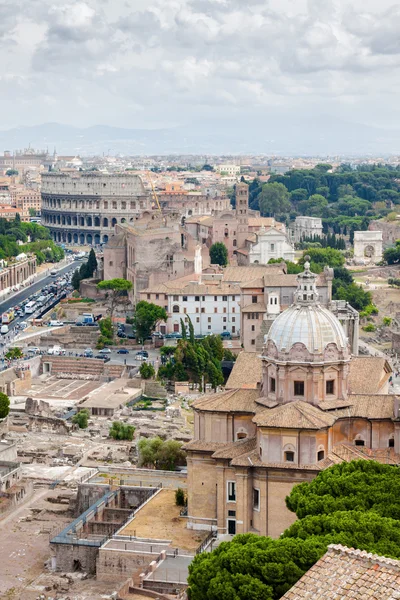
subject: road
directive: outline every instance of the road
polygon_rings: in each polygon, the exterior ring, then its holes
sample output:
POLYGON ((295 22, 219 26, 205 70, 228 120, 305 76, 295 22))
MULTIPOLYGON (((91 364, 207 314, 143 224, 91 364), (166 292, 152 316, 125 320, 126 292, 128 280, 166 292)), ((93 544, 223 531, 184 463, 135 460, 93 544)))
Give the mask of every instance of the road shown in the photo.
MULTIPOLYGON (((135 366, 140 367, 141 361, 135 359, 135 356, 138 351, 137 349, 129 349, 129 354, 118 354, 117 350, 111 350, 111 353, 107 355, 111 360, 105 364, 125 364, 128 366, 135 366)), ((149 358, 147 362, 154 363, 158 360, 160 360, 160 356, 159 349, 150 349, 146 348, 149 354, 149 358)), ((81 348, 67 348, 66 351, 66 355, 82 355, 85 349, 81 348)), ((99 354, 99 351, 94 348, 92 348, 95 356, 99 354)), ((37 347, 43 349, 47 349, 47 345, 42 347, 39 343, 37 347)))
MULTIPOLYGON (((37 292, 47 285, 54 281, 55 278, 49 275, 43 278, 29 286, 23 289, 19 292, 0 303, 0 313, 4 312, 8 309, 17 305, 23 301, 28 298, 33 294, 37 292)), ((70 270, 74 270, 83 263, 79 261, 75 261, 56 271, 58 276, 62 275, 70 270)))

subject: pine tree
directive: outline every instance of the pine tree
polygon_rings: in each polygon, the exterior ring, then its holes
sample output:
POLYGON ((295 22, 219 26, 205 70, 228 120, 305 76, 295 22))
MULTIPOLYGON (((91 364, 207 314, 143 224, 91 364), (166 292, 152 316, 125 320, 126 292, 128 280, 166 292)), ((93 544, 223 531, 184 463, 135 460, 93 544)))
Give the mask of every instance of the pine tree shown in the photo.
POLYGON ((89 277, 92 277, 94 273, 97 269, 98 265, 95 253, 93 247, 90 251, 87 263, 87 272, 89 275, 89 277))

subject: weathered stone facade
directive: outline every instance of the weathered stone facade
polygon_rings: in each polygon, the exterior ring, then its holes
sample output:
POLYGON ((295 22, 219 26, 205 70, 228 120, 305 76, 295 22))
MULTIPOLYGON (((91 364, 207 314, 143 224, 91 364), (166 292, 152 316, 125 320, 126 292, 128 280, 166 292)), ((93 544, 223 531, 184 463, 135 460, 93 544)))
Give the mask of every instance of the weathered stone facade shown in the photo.
POLYGON ((132 222, 141 215, 143 211, 151 209, 150 201, 139 176, 134 174, 107 174, 92 172, 75 172, 71 174, 51 172, 42 175, 42 224, 49 228, 54 241, 66 243, 96 245, 107 242, 109 238, 113 235, 116 223, 132 222))

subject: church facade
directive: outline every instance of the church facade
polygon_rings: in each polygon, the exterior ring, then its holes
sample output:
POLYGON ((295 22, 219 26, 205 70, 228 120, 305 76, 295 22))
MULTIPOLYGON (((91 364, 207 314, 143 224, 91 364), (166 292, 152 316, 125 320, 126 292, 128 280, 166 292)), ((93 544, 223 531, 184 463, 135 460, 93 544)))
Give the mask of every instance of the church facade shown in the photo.
POLYGON ((194 440, 186 445, 188 456, 188 528, 207 529, 230 534, 250 532, 277 537, 295 520, 295 515, 287 510, 284 500, 295 484, 311 480, 322 470, 338 462, 355 459, 374 459, 395 463, 400 462, 400 432, 399 403, 397 397, 388 393, 391 368, 385 359, 352 356, 346 335, 337 317, 320 303, 316 282, 317 277, 306 262, 304 272, 299 275, 293 304, 277 316, 265 337, 262 355, 244 352, 240 354, 224 391, 200 398, 193 403, 195 428, 194 440))

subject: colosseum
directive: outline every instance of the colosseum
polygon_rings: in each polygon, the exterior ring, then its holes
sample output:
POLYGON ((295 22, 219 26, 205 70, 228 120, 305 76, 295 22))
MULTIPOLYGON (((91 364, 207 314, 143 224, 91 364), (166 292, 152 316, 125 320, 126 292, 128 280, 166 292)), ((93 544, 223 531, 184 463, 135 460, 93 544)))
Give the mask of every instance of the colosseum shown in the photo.
POLYGON ((51 172, 42 174, 42 224, 49 228, 54 241, 82 245, 96 245, 107 242, 109 238, 114 232, 114 228, 117 223, 132 222, 138 218, 144 210, 151 209, 151 201, 139 176, 131 173, 115 174, 105 174, 93 171, 89 172, 59 173, 51 172))

